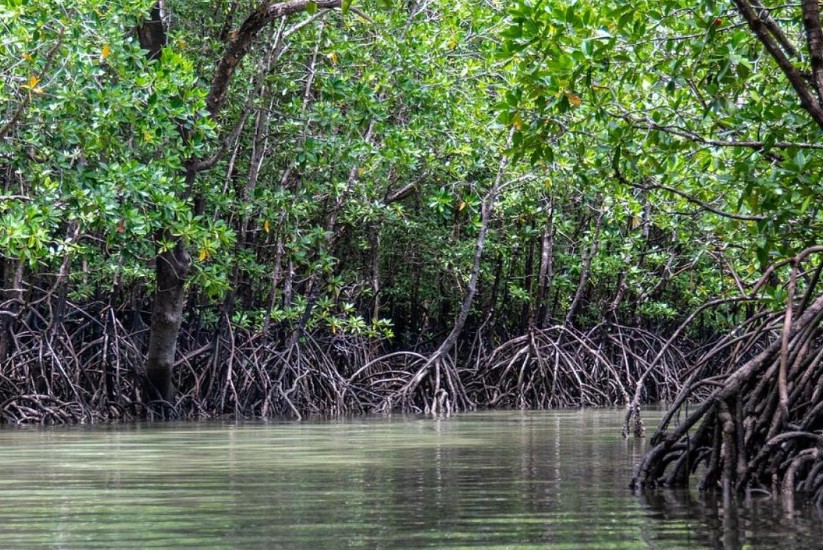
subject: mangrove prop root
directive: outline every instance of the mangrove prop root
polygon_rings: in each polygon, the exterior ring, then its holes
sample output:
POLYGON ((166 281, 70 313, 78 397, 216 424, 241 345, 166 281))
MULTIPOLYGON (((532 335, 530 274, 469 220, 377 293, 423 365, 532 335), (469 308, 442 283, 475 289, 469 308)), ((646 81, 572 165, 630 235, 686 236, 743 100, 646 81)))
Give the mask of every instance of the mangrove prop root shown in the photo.
POLYGON ((491 406, 539 409, 579 406, 627 405, 630 401, 630 394, 637 392, 644 402, 670 400, 679 387, 679 372, 687 365, 686 357, 673 345, 660 354, 665 342, 643 329, 603 323, 584 333, 563 325, 541 329, 533 329, 523 336, 511 339, 497 347, 481 361, 469 387, 476 402, 491 406), (648 369, 656 357, 658 361, 655 370, 648 369), (645 375, 647 383, 639 387, 645 375))
POLYGON ((675 400, 674 407, 665 416, 651 441, 652 445, 636 468, 632 482, 635 489, 658 486, 685 485, 702 464, 701 490, 722 492, 725 499, 746 492, 792 495, 800 490, 814 502, 823 503, 823 459, 819 450, 823 447, 823 328, 823 297, 794 299, 797 262, 793 262, 786 310, 778 314, 758 315, 756 321, 744 323, 707 353, 711 359, 705 357, 697 362, 693 372, 701 372, 702 376, 691 376, 675 400), (699 404, 688 414, 683 414, 689 402, 699 395, 699 404), (711 378, 706 371, 712 363, 720 369, 711 378), (719 346, 725 350, 728 359, 720 361, 719 346), (670 427, 675 416, 682 416, 678 425, 670 427), (710 378, 712 391, 705 393, 710 378))
MULTIPOLYGON (((62 293, 38 289, 38 297, 4 312, 2 359, 0 371, 0 423, 87 423, 141 418, 292 417, 395 411, 440 414, 484 408, 543 408, 629 404, 632 396, 643 401, 669 401, 680 389, 680 377, 689 361, 674 343, 640 328, 605 322, 584 331, 568 326, 532 327, 524 335, 492 344, 491 330, 482 325, 471 332, 464 327, 471 301, 467 298, 452 331, 439 347, 383 353, 379 343, 362 336, 334 334, 270 322, 263 331, 236 326, 225 313, 213 329, 199 326, 196 315, 182 325, 173 372, 174 394, 160 400, 143 385, 148 314, 133 303, 130 310, 112 308, 112 299, 74 303, 62 293)), ((800 398, 787 388, 788 399, 800 398)))
POLYGON ((305 332, 293 341, 239 328, 226 321, 218 330, 199 334, 182 331, 173 377, 177 393, 173 401, 158 401, 145 394, 141 381, 147 333, 143 324, 129 330, 120 315, 103 303, 80 307, 68 301, 60 323, 49 323, 49 303, 18 316, 10 332, 10 351, 0 370, 0 423, 86 423, 135 419, 200 419, 220 417, 279 417, 301 418, 314 415, 403 412, 441 414, 485 408, 551 408, 571 406, 627 404, 644 374, 643 401, 670 400, 679 389, 679 375, 688 361, 674 345, 661 355, 663 340, 645 330, 617 325, 599 325, 586 332, 560 326, 537 329, 489 348, 480 333, 445 352, 443 346, 431 353, 404 351, 379 354, 379 346, 366 338, 305 332), (652 372, 648 369, 656 357, 658 362, 652 372))

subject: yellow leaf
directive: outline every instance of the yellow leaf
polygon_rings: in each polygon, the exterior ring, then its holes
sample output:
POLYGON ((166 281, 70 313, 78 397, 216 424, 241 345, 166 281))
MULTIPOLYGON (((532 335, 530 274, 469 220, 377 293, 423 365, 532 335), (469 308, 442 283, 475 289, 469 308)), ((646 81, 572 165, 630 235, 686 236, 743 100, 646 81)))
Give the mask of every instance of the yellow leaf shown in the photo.
POLYGON ((576 107, 581 105, 582 101, 581 98, 570 92, 566 92, 566 96, 571 104, 576 107))
POLYGON ((270 224, 268 220, 265 220, 264 223, 263 227, 265 232, 268 233, 270 232, 270 224))
POLYGON ((358 176, 362 176, 366 171, 366 169, 364 166, 360 166, 357 170, 357 174, 358 176))
POLYGON ((143 135, 144 141, 147 143, 151 143, 153 139, 151 134, 150 132, 146 130, 143 135))
POLYGON ((466 206, 466 202, 461 200, 458 206, 458 211, 462 211, 466 206))
POLYGON ((549 179, 548 178, 545 182, 545 187, 548 189, 550 189, 552 185, 552 181, 549 179))
POLYGON ((22 85, 22 88, 27 89, 31 92, 38 94, 43 93, 43 89, 36 85, 41 81, 37 76, 32 76, 28 79, 27 83, 22 85))
POLYGON ((205 249, 201 249, 199 252, 199 259, 200 261, 204 261, 207 258, 208 254, 206 250, 205 249))
POLYGON ((336 65, 338 61, 338 56, 337 52, 332 51, 328 56, 328 57, 331 61, 333 65, 336 65))
POLYGON ((523 121, 520 115, 516 114, 512 120, 512 125, 515 129, 520 130, 522 129, 523 125, 523 121))
POLYGON ((106 59, 111 53, 111 49, 109 45, 108 44, 104 44, 102 48, 101 55, 103 59, 106 59))
POLYGON ((33 58, 30 54, 26 53, 22 53, 22 58, 26 61, 30 62, 34 59, 33 58))

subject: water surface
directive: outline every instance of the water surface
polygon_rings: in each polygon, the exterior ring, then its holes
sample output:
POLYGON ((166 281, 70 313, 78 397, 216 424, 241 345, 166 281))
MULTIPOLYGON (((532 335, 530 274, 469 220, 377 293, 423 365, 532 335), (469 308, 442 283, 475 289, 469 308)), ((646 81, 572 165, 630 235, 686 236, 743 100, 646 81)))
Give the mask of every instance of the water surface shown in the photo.
POLYGON ((619 438, 622 410, 589 410, 585 411, 476 413, 438 419, 426 417, 361 418, 342 421, 290 423, 177 423, 119 426, 0 430, 0 545, 4 548, 118 548, 131 547, 260 548, 592 548, 819 548, 823 539, 820 515, 800 505, 790 513, 769 501, 740 502, 732 511, 690 492, 665 492, 635 497, 626 487, 644 442, 619 438))

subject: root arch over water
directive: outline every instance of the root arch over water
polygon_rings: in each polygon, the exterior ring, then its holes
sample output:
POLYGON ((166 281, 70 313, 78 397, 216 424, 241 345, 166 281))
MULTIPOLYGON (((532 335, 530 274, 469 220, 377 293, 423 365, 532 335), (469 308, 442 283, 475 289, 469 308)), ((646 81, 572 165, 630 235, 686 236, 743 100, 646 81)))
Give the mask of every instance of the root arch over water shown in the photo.
POLYGON ((790 499, 796 493, 803 493, 819 506, 823 506, 823 332, 823 295, 819 295, 820 266, 805 274, 806 288, 803 296, 796 296, 802 266, 810 256, 823 252, 823 247, 814 247, 787 261, 770 268, 752 293, 757 293, 764 281, 783 266, 789 269, 786 285, 787 304, 784 312, 760 312, 732 331, 695 363, 684 386, 651 441, 652 446, 635 470, 632 486, 637 489, 658 486, 683 486, 702 465, 701 490, 722 492, 725 499, 748 492, 783 495, 790 499))

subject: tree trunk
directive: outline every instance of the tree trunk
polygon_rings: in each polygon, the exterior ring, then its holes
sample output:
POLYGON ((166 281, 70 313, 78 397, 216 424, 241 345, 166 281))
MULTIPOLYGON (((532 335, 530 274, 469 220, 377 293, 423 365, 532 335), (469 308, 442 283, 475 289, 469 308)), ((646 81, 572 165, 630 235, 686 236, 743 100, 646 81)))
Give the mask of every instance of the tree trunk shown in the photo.
MULTIPOLYGON (((144 382, 144 399, 149 400, 160 400, 172 402, 174 395, 172 372, 175 359, 177 337, 182 319, 184 302, 184 284, 190 268, 191 259, 179 241, 172 250, 159 253, 156 257, 156 287, 149 338, 149 345, 144 382)), ((147 52, 148 59, 158 59, 167 40, 166 32, 162 18, 162 3, 157 1, 152 8, 148 19, 137 29, 141 47, 147 52)))
POLYGON ((543 230, 541 238, 541 259, 538 278, 538 286, 536 304, 534 311, 535 315, 533 322, 538 328, 542 328, 547 325, 550 311, 549 305, 550 286, 553 276, 554 219, 554 197, 552 196, 548 201, 549 218, 547 226, 543 230))
POLYGON ((575 318, 590 276, 590 271, 592 260, 596 256, 599 243, 599 237, 606 211, 605 207, 601 204, 593 234, 591 247, 588 253, 584 253, 580 278, 577 288, 567 313, 565 320, 565 326, 569 327, 573 326, 575 318))
POLYGON ((184 286, 191 267, 192 260, 182 243, 178 242, 173 249, 159 254, 156 259, 156 292, 152 314, 145 384, 146 395, 152 398, 172 402, 174 395, 174 386, 172 380, 172 375, 175 358, 178 334, 182 320, 185 294, 184 286))
POLYGON ((11 350, 12 336, 12 329, 20 307, 23 302, 23 291, 22 286, 25 263, 21 260, 4 259, 2 278, 0 280, 3 285, 2 291, 0 306, 0 363, 4 362, 11 350))

